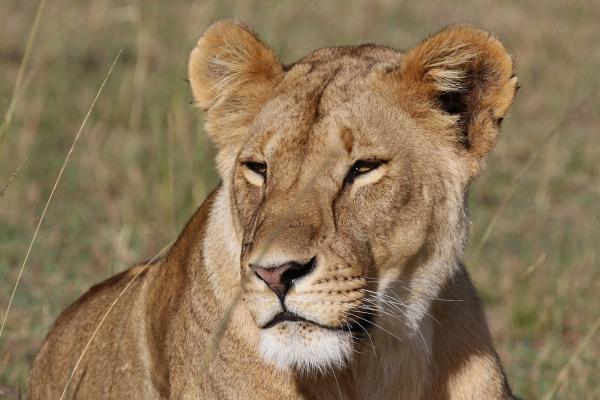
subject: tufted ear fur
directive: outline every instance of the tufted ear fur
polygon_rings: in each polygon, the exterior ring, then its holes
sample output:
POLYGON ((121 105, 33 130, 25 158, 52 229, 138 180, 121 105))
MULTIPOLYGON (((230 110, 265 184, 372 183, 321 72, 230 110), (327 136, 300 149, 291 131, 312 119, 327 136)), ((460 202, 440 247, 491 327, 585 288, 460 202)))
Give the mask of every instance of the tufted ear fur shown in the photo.
POLYGON ((400 84, 399 93, 408 101, 421 98, 421 108, 413 106, 413 114, 434 125, 432 130, 442 133, 467 152, 474 164, 478 166, 479 162, 495 145, 500 124, 511 104, 517 87, 517 79, 513 72, 513 61, 501 43, 487 32, 470 26, 458 25, 448 28, 427 39, 405 54, 400 68, 394 72, 400 84), (432 118, 431 109, 436 114, 437 118, 432 118))
POLYGON ((283 75, 283 69, 273 52, 267 47, 243 24, 230 20, 222 20, 214 23, 206 29, 191 53, 188 68, 189 78, 193 94, 198 105, 207 112, 206 129, 209 136, 219 149, 242 144, 248 127, 283 75))

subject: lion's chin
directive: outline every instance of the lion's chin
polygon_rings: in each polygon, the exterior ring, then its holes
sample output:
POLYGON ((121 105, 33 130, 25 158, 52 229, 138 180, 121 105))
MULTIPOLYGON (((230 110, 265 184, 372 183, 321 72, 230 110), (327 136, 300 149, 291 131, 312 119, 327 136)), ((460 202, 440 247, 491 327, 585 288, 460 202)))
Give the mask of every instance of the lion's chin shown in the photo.
POLYGON ((324 371, 333 368, 340 368, 351 358, 353 342, 351 333, 323 328, 307 322, 285 321, 267 329, 262 329, 259 347, 262 355, 268 362, 283 370, 290 369, 301 371, 324 371))

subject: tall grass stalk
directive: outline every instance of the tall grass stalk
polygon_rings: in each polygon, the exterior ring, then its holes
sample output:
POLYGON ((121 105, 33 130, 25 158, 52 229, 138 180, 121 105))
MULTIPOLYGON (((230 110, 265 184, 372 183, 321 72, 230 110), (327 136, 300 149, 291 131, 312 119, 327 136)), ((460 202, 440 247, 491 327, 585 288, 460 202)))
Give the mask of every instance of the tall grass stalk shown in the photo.
POLYGON ((80 364, 86 353, 101 327, 116 305, 126 292, 142 273, 169 249, 175 241, 172 241, 147 262, 143 267, 138 270, 117 296, 113 301, 99 322, 88 340, 76 362, 71 373, 66 382, 60 400, 64 400, 69 386, 78 369, 80 364))
POLYGON ((553 399, 556 392, 567 380, 569 372, 572 367, 579 356, 589 343, 596 333, 600 328, 600 317, 598 317, 571 355, 567 362, 560 371, 557 376, 553 385, 544 396, 542 400, 549 400, 553 399))
POLYGON ((4 194, 7 189, 19 173, 23 166, 26 162, 27 162, 28 158, 27 156, 18 166, 11 176, 10 177, 6 184, 0 189, 0 199, 4 194))
POLYGON ((575 115, 593 98, 597 91, 597 87, 593 87, 591 91, 579 101, 574 107, 570 109, 559 119, 557 123, 542 139, 542 143, 535 152, 533 151, 519 172, 515 175, 509 188, 506 192, 494 213, 475 249, 473 259, 476 266, 480 255, 483 248, 491 236, 499 220, 502 213, 509 203, 524 177, 533 165, 544 153, 548 146, 552 141, 552 139, 560 134, 567 123, 572 120, 575 115))
POLYGON ((2 336, 7 318, 17 289, 34 244, 47 211, 56 191, 69 160, 72 154, 95 105, 107 82, 121 54, 122 50, 120 50, 116 56, 105 77, 92 102, 83 120, 75 137, 67 154, 42 212, 29 245, 23 262, 21 266, 6 309, 3 318, 0 328, 0 337, 2 336))
POLYGON ((47 1, 48 0, 41 0, 39 4, 25 48, 24 54, 19 67, 8 108, 0 125, 0 147, 2 144, 6 133, 11 123, 17 101, 20 95, 20 91, 25 71, 29 63, 30 56, 40 23, 47 1))

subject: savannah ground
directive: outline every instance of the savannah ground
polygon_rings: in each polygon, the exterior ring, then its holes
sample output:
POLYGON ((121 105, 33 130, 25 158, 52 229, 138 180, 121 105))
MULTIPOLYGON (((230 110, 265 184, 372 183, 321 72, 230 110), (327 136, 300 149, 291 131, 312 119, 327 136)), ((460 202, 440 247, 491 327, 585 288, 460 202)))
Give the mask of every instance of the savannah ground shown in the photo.
POLYGON ((373 42, 405 49, 450 23, 469 22, 495 32, 515 57, 521 88, 486 169, 472 187, 470 200, 473 229, 465 260, 485 303, 496 344, 514 391, 524 398, 600 399, 600 332, 598 328, 600 309, 600 98, 598 91, 600 60, 600 2, 534 1, 412 2, 396 1, 225 1, 167 2, 98 0, 83 2, 52 0, 46 5, 18 91, 13 90, 39 3, 32 0, 1 0, 0 5, 0 115, 3 119, 13 102, 11 122, 0 130, 0 191, 22 163, 22 167, 0 198, 0 317, 4 313, 36 225, 72 141, 110 65, 121 48, 122 53, 85 126, 44 219, 15 296, 0 342, 0 385, 25 389, 29 366, 39 344, 59 312, 92 285, 140 260, 150 258, 172 240, 218 181, 212 164, 213 150, 202 132, 201 113, 193 107, 186 77, 187 57, 201 31, 215 18, 234 17, 249 23, 288 63, 318 47, 373 42))

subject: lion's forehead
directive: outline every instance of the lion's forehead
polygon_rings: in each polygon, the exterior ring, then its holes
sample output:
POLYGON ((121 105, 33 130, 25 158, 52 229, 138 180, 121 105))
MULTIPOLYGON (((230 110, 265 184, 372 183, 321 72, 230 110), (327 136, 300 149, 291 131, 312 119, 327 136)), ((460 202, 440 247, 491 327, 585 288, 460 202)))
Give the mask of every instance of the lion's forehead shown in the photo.
POLYGON ((383 70, 388 65, 397 63, 401 56, 400 52, 379 46, 363 45, 363 46, 328 48, 318 50, 289 67, 273 96, 271 111, 286 118, 305 119, 311 119, 313 123, 322 119, 356 96, 364 95, 368 90, 371 75, 378 70, 383 70))
POLYGON ((265 105, 256 119, 253 127, 254 135, 254 143, 264 148, 269 144, 283 142, 287 144, 285 153, 289 153, 307 146, 322 146, 332 131, 352 127, 355 117, 366 110, 361 106, 368 102, 368 97, 374 94, 367 77, 372 69, 366 61, 355 59, 346 60, 342 58, 329 62, 316 64, 299 64, 289 71, 275 94, 265 105))

